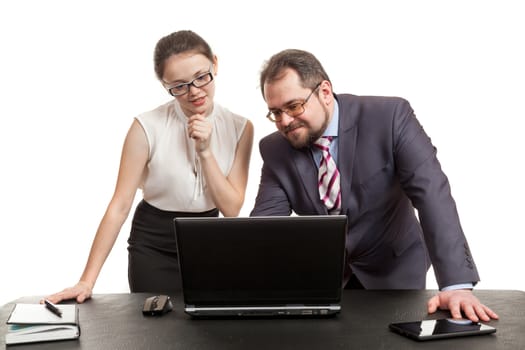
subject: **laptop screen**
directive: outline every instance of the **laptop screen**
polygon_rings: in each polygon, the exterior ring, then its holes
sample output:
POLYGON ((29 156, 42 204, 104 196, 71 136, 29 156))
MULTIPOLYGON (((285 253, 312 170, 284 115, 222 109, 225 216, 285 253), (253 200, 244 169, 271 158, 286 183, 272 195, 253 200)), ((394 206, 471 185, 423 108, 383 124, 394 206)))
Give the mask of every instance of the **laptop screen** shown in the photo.
POLYGON ((328 215, 324 216, 304 216, 215 218, 175 218, 174 222, 185 303, 193 305, 219 306, 224 305, 257 305, 338 303, 341 296, 345 250, 345 241, 347 220, 346 216, 328 215))

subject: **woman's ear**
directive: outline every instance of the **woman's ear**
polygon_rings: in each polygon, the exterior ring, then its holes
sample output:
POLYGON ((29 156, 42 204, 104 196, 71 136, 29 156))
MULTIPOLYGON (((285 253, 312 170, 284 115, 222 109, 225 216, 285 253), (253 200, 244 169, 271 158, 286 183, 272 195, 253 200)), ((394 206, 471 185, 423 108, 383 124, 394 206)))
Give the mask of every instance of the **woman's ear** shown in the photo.
POLYGON ((212 64, 213 68, 211 69, 213 70, 212 72, 214 76, 218 74, 218 59, 216 55, 213 56, 212 64))

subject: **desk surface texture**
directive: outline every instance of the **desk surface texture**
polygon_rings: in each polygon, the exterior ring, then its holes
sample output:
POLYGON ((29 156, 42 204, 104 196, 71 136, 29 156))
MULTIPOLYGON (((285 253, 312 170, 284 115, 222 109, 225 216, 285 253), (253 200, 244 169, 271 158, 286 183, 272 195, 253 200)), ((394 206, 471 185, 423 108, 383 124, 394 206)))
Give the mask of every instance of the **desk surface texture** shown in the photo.
MULTIPOLYGON (((388 323, 393 322, 449 317, 448 312, 441 311, 429 316, 426 311, 426 301, 437 292, 432 290, 412 291, 379 291, 345 290, 343 297, 342 313, 334 317, 323 319, 217 319, 193 320, 183 312, 182 296, 173 294, 174 310, 160 317, 145 317, 141 311, 145 298, 155 294, 150 293, 128 294, 96 294, 90 301, 79 305, 81 333, 80 340, 12 346, 18 350, 25 349, 188 349, 341 349, 468 349, 525 349, 525 292, 509 290, 476 290, 474 294, 499 314, 500 320, 488 323, 497 328, 496 334, 423 342, 418 342, 388 331, 388 323)), ((5 348, 6 321, 15 302, 38 302, 40 295, 17 299, 0 308, 0 348, 5 348)))

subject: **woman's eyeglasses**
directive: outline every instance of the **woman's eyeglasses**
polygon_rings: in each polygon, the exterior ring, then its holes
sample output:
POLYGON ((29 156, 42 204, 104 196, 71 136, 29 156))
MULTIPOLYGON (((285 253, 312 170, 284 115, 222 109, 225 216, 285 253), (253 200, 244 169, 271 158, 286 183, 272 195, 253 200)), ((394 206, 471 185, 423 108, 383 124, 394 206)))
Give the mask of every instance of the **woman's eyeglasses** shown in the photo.
POLYGON ((202 74, 198 76, 190 82, 178 84, 167 88, 168 92, 174 97, 183 95, 189 92, 191 85, 192 85, 198 88, 201 88, 211 83, 214 78, 210 67, 210 71, 202 74))

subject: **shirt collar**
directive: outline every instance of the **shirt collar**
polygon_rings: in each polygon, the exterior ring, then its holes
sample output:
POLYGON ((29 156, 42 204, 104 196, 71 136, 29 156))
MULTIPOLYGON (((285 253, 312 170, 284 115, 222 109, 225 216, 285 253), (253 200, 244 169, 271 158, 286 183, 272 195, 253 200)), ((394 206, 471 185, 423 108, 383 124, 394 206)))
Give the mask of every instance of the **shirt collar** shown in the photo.
POLYGON ((333 136, 337 137, 338 135, 339 115, 339 109, 338 105, 337 100, 334 99, 334 111, 331 120, 322 136, 333 136))

